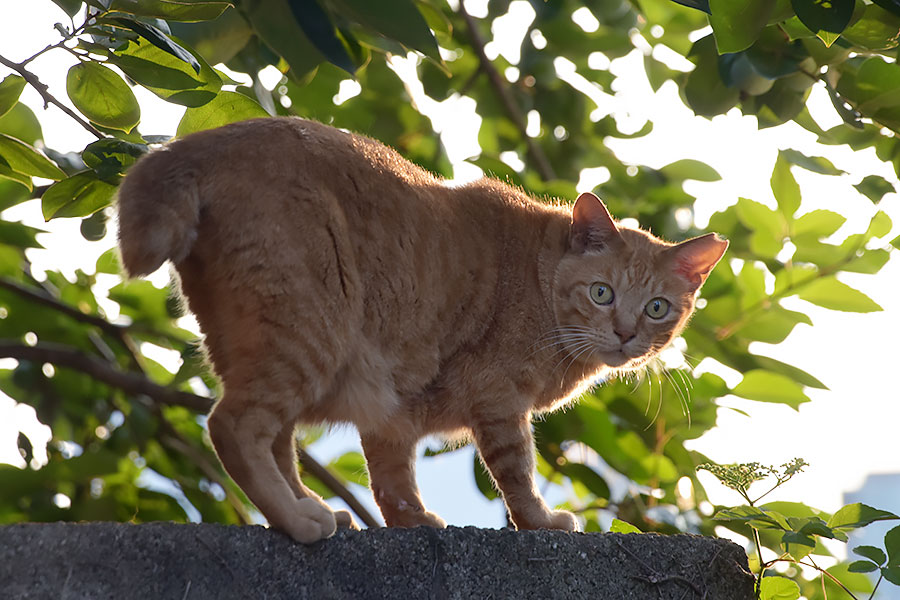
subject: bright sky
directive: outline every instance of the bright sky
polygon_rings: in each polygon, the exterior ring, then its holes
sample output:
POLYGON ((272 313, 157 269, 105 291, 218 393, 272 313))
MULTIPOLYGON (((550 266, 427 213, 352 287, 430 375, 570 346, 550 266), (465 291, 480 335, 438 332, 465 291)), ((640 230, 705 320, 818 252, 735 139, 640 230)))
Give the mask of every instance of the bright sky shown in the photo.
MULTIPOLYGON (((830 387, 829 391, 809 390, 811 401, 798 410, 728 397, 720 404, 749 412, 751 419, 727 408, 719 409, 719 426, 691 445, 721 463, 757 461, 777 465, 800 456, 812 465, 772 499, 798 500, 829 511, 842 505, 842 493, 858 488, 868 473, 900 473, 900 454, 896 450, 896 427, 900 420, 900 390, 893 375, 897 367, 896 337, 900 330, 900 300, 895 283, 900 279, 900 262, 895 255, 878 277, 842 276, 844 281, 864 291, 886 310, 864 315, 826 311, 798 300, 785 302, 786 307, 808 313, 817 326, 799 325, 788 341, 778 346, 753 348, 810 371, 830 387)), ((742 117, 737 110, 711 121, 695 117, 681 104, 674 84, 653 93, 643 74, 638 50, 611 66, 618 77, 615 96, 593 89, 599 117, 611 112, 622 126, 638 129, 647 118, 655 122, 652 134, 638 140, 613 140, 608 143, 622 160, 658 167, 681 158, 695 158, 716 167, 724 180, 713 183, 688 182, 686 189, 697 197, 698 220, 702 226, 713 211, 735 202, 739 195, 775 205, 768 183, 778 148, 792 147, 811 155, 824 155, 850 174, 837 177, 818 176, 795 167, 794 172, 804 192, 802 211, 828 207, 851 217, 836 237, 862 229, 876 209, 850 186, 874 170, 897 185, 892 168, 879 162, 871 150, 861 153, 815 144, 812 134, 792 125, 759 131, 753 118, 742 117)), ((419 479, 426 505, 454 525, 503 526, 503 507, 485 502, 471 481, 472 449, 466 449, 419 462, 419 479)), ((78 219, 60 219, 43 225, 36 200, 3 212, 4 220, 22 220, 54 232, 38 238, 48 249, 28 251, 36 269, 57 268, 70 275, 76 267, 91 272, 97 257, 114 243, 111 235, 99 242, 87 242, 78 234, 78 219)), ((67 19, 49 0, 5 0, 0 7, 0 54, 17 62, 56 38, 52 23, 67 19)), ((473 114, 474 103, 465 99, 450 99, 438 106, 420 97, 419 108, 429 112, 438 131, 451 124, 443 134, 456 164, 474 152, 478 121, 473 114)), ((19 427, 35 441, 48 438, 49 430, 36 425, 33 410, 0 394, 0 461, 21 464, 14 444, 19 427)), ((94 138, 55 108, 44 111, 38 94, 28 87, 21 97, 41 119, 47 144, 60 151, 80 150, 94 138)), ((142 132, 150 134, 172 134, 183 109, 161 101, 149 93, 135 87, 142 109, 142 132)), ((65 99, 65 73, 72 60, 64 51, 45 54, 30 66, 60 99, 65 99)), ((353 432, 344 429, 311 447, 311 452, 323 462, 359 445, 353 432)), ((840 122, 823 90, 816 88, 810 103, 811 114, 825 128, 840 122)), ((736 504, 738 498, 701 474, 715 503, 736 504)), ((900 224, 900 208, 896 194, 889 194, 880 207, 900 224)), ((580 88, 586 84, 559 63, 560 76, 580 88)), ((511 12, 530 19, 528 3, 519 1, 511 4, 511 12)), ((879 508, 900 512, 900 505, 881 502, 879 508)), ((513 50, 497 46, 489 49, 509 57, 513 50)), ((12 368, 14 361, 0 360, 0 368, 12 368)), ((471 178, 471 165, 464 165, 459 170, 471 178)), ((375 511, 368 493, 358 494, 375 511)), ((166 279, 164 273, 153 280, 162 286, 166 279)), ((898 234, 897 226, 884 243, 898 234)), ((582 182, 585 190, 597 183, 582 182)), ((481 11, 467 3, 474 15, 481 11)), ((8 73, 0 67, 0 80, 8 73)))

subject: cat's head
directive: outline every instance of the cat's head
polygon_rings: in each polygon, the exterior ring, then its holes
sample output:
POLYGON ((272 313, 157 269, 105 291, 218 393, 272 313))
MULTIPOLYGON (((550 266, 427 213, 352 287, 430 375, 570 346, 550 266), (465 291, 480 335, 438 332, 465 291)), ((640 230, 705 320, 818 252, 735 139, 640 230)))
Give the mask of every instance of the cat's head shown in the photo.
POLYGON ((574 361, 628 370, 640 367, 670 343, 686 324, 693 311, 698 290, 726 250, 729 243, 712 233, 677 244, 669 244, 642 230, 621 226, 614 221, 601 201, 591 193, 579 195, 573 210, 568 250, 557 268, 553 284, 554 308, 557 324, 556 336, 574 361))

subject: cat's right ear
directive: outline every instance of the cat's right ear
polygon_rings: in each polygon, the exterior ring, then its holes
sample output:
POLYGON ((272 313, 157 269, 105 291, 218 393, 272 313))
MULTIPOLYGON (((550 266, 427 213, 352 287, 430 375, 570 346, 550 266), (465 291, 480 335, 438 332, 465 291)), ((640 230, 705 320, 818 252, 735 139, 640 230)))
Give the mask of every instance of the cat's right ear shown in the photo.
POLYGON ((569 240, 570 249, 575 252, 581 253, 592 250, 599 250, 621 242, 621 236, 615 223, 602 201, 594 193, 587 192, 579 195, 575 203, 572 214, 572 221, 569 240))

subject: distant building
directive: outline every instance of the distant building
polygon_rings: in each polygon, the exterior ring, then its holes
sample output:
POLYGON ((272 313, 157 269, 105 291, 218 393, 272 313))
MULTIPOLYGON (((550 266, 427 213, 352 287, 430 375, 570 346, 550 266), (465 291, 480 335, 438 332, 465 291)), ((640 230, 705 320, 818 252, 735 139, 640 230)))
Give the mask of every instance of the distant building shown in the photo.
MULTIPOLYGON (((900 515, 900 473, 888 473, 886 474, 869 474, 863 484, 858 490, 844 493, 844 503, 848 504, 860 502, 873 507, 900 515)), ((853 554, 850 550, 856 546, 867 545, 878 547, 884 549, 884 536, 887 531, 899 525, 900 521, 892 520, 873 523, 850 534, 848 546, 848 557, 852 560, 863 558, 853 554)), ((893 585, 883 580, 878 590, 874 600, 900 600, 900 587, 893 585)), ((873 581, 878 578, 875 574, 873 581)))

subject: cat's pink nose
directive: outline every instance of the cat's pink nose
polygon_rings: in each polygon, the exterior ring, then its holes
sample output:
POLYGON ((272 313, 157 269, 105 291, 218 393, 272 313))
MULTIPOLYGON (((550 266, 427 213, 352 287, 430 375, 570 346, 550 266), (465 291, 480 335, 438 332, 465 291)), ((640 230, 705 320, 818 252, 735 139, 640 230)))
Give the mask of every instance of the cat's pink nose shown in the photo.
POLYGON ((635 332, 631 330, 621 330, 617 329, 613 331, 619 338, 622 344, 625 344, 635 337, 635 332))

